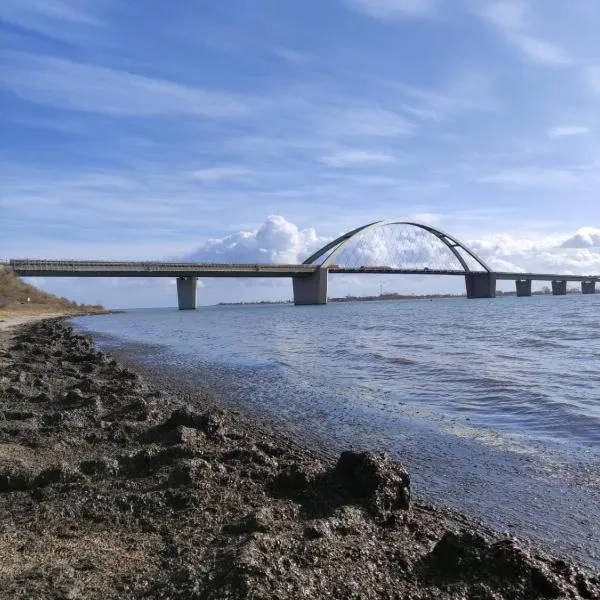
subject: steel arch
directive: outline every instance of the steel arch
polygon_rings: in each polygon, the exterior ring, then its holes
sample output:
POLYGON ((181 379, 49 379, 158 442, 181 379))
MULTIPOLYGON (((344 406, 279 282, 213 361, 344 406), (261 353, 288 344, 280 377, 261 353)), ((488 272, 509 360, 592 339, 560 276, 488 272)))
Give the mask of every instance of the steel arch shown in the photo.
POLYGON ((381 220, 359 227, 342 235, 320 249, 305 260, 302 264, 312 264, 318 259, 333 249, 333 252, 320 264, 323 268, 335 263, 336 258, 350 240, 365 233, 366 231, 376 229, 388 225, 410 225, 424 230, 438 238, 452 253, 459 262, 466 273, 472 272, 468 265, 456 248, 462 249, 481 266, 483 271, 487 272, 491 272, 491 268, 477 254, 451 235, 443 231, 426 224, 410 221, 381 220))

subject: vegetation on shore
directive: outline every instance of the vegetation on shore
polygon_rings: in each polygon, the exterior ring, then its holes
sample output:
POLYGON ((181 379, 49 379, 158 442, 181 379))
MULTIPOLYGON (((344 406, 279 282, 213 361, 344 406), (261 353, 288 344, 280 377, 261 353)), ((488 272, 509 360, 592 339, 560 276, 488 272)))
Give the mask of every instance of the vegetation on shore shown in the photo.
POLYGON ((79 304, 65 298, 50 294, 22 281, 9 267, 0 266, 0 317, 20 315, 38 315, 50 313, 76 314, 104 312, 104 307, 100 305, 93 305, 79 304))

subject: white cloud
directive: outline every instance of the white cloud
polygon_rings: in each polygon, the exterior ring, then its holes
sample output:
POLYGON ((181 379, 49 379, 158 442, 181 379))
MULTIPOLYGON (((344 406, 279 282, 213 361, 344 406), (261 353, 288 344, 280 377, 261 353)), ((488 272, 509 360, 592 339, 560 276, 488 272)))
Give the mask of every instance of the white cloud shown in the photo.
MULTIPOLYGON (((507 234, 492 235, 473 240, 461 239, 494 269, 501 271, 588 275, 600 273, 600 229, 585 227, 570 236, 560 235, 523 237, 507 234)), ((251 231, 240 231, 221 238, 207 241, 194 251, 185 255, 185 260, 196 261, 237 263, 256 262, 298 263, 330 240, 319 236, 314 229, 302 229, 282 216, 272 215, 261 226, 251 231)), ((49 278, 37 283, 50 291, 71 297, 80 302, 101 303, 115 307, 176 306, 176 297, 173 279, 100 279, 94 280, 49 278)), ((401 253, 405 267, 412 265, 449 266, 450 252, 433 236, 415 228, 404 228, 415 231, 399 239, 391 230, 385 235, 368 235, 351 250, 351 259, 366 264, 391 264, 398 256, 393 243, 402 240, 407 244, 401 253)), ((427 279, 402 276, 377 277, 373 276, 338 276, 330 278, 330 296, 342 296, 349 294, 378 294, 382 281, 386 290, 398 290, 404 293, 447 292, 459 293, 465 290, 456 278, 431 277, 427 279)), ((286 279, 210 279, 206 278, 197 299, 201 305, 224 301, 255 301, 263 299, 288 299, 292 297, 291 282, 286 279)), ((339 263, 350 259, 340 254, 339 263)))
POLYGON ((394 157, 390 155, 382 153, 357 149, 348 149, 339 151, 331 154, 325 155, 320 158, 321 162, 329 166, 336 167, 342 167, 350 165, 373 164, 388 164, 395 161, 394 157))
POLYGON ((512 265, 519 271, 546 273, 587 275, 600 273, 600 249, 592 248, 600 243, 600 229, 584 228, 569 237, 558 235, 527 238, 518 237, 507 234, 495 235, 469 242, 469 246, 483 257, 493 268, 510 271, 515 270, 511 268, 502 268, 512 265))
POLYGON ((391 20, 412 17, 423 17, 428 16, 435 12, 436 6, 435 0, 347 0, 347 3, 353 8, 372 17, 383 20, 391 20))
POLYGON ((561 248, 583 248, 600 247, 600 229, 589 227, 583 227, 577 231, 574 235, 570 237, 562 243, 561 248))
POLYGON ((249 174, 250 170, 244 167, 229 166, 231 167, 218 167, 195 170, 190 173, 190 178, 196 181, 211 182, 243 176, 249 174))
POLYGON ((568 137, 586 134, 589 133, 589 129, 587 127, 577 126, 560 126, 552 128, 548 131, 548 136, 551 138, 568 137))
POLYGON ((230 95, 217 93, 169 81, 132 74, 125 71, 94 65, 24 53, 7 53, 0 74, 0 82, 18 96, 30 101, 58 108, 130 117, 175 114, 192 114, 210 117, 228 117, 246 112, 247 106, 239 99, 230 95))
POLYGON ((500 0, 485 4, 482 9, 478 3, 478 10, 482 17, 491 24, 504 36, 508 43, 514 46, 529 60, 542 64, 558 66, 568 64, 569 59, 561 48, 532 34, 530 28, 526 12, 526 5, 520 0, 500 0))
POLYGON ((259 229, 252 231, 241 231, 219 239, 209 240, 185 257, 186 260, 195 261, 222 262, 238 263, 242 262, 275 263, 299 263, 316 249, 325 244, 325 240, 319 239, 314 229, 300 230, 295 224, 288 221, 282 216, 270 215, 259 229))
POLYGON ((42 29, 42 24, 46 21, 66 21, 81 24, 89 24, 98 25, 99 21, 89 13, 90 3, 86 0, 4 0, 0 5, 0 19, 24 27, 35 29, 42 29))
POLYGON ((323 132, 340 137, 369 137, 395 137, 410 134, 414 127, 408 120, 394 112, 383 108, 373 107, 369 108, 344 109, 334 111, 319 119, 319 125, 323 132))
POLYGON ((408 104, 403 106, 403 110, 423 119, 430 119, 438 121, 457 114, 477 112, 486 112, 495 108, 497 104, 491 80, 487 75, 475 72, 459 74, 448 84, 437 90, 426 89, 405 85, 400 85, 400 90, 412 100, 416 100, 416 104, 408 104))
POLYGON ((528 188, 532 187, 536 188, 561 187, 582 184, 581 173, 579 169, 534 167, 516 167, 510 168, 500 169, 478 177, 477 180, 480 183, 491 184, 500 184, 515 188, 528 188))
POLYGON ((505 0, 492 2, 485 5, 482 10, 482 14, 492 23, 499 28, 512 31, 525 28, 525 14, 524 5, 518 0, 505 0))
POLYGON ((562 49, 551 43, 527 34, 516 34, 509 37, 513 42, 528 58, 534 62, 544 63, 552 65, 564 65, 569 63, 569 60, 562 49))

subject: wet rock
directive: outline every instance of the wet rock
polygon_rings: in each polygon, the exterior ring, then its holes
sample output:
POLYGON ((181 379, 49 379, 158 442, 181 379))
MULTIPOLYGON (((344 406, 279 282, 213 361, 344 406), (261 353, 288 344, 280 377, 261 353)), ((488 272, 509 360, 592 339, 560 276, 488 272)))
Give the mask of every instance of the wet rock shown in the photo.
POLYGON ((76 384, 76 388, 80 390, 85 393, 89 393, 97 391, 98 387, 98 383, 89 377, 85 376, 76 384))
POLYGON ((204 477, 211 469, 210 463, 203 459, 193 459, 189 460, 181 461, 174 466, 169 476, 168 485, 172 487, 191 486, 204 477))
POLYGON ((62 464, 42 470, 34 479, 32 487, 37 488, 41 488, 56 484, 62 484, 69 483, 81 480, 82 474, 74 467, 63 462, 62 464))
POLYGON ((141 477, 151 475, 158 471, 161 467, 174 465, 181 459, 195 458, 195 451, 184 445, 176 445, 161 449, 155 448, 145 448, 139 451, 129 455, 122 456, 117 459, 121 470, 123 474, 133 477, 141 477))
POLYGON ((380 453, 345 451, 340 456, 333 473, 334 479, 341 483, 341 493, 350 499, 354 498, 358 500, 375 516, 381 519, 389 517, 392 512, 400 509, 407 510, 410 505, 410 477, 407 470, 400 464, 384 453, 380 453))
POLYGON ((517 579, 521 588, 528 591, 525 597, 556 598, 562 595, 564 591, 559 581, 544 564, 537 561, 530 556, 512 540, 507 540, 491 543, 480 535, 469 532, 446 532, 434 547, 427 560, 427 573, 445 581, 459 581, 470 583, 485 581, 493 589, 502 590, 503 582, 510 580, 514 583, 517 579))
POLYGON ((273 514, 268 508, 264 507, 251 512, 241 519, 227 524, 222 528, 225 533, 237 535, 259 532, 264 533, 268 532, 272 529, 274 522, 273 514))
POLYGON ((36 416, 32 411, 24 410, 15 410, 13 411, 7 411, 3 413, 0 417, 10 421, 15 420, 27 420, 32 418, 36 416))
POLYGON ((123 406, 111 412, 104 417, 106 421, 120 421, 124 420, 139 421, 144 421, 149 418, 151 411, 147 402, 147 401, 142 398, 136 398, 124 406, 123 406))
POLYGON ((12 465, 0 465, 0 493, 4 493, 16 491, 23 491, 31 489, 33 480, 35 479, 36 473, 29 468, 18 462, 12 465))
POLYGON ((177 427, 167 430, 161 440, 165 445, 186 444, 191 444, 189 445, 197 444, 201 438, 199 433, 197 430, 181 425, 177 426, 177 427))
POLYGON ((306 538, 311 540, 330 537, 332 534, 331 526, 327 521, 323 520, 315 520, 306 524, 304 531, 304 535, 306 538))
POLYGON ((78 387, 74 387, 70 390, 63 396, 62 403, 68 406, 75 407, 80 407, 86 404, 87 397, 83 393, 78 387))
POLYGON ((52 400, 51 396, 47 393, 46 392, 42 392, 38 394, 31 397, 30 400, 37 403, 48 403, 52 401, 52 400))
POLYGON ((249 448, 238 448, 222 453, 222 460, 225 462, 236 461, 248 465, 257 465, 274 468, 277 468, 277 462, 272 458, 261 451, 256 447, 249 448))
POLYGON ((297 461, 283 468, 273 479, 270 487, 272 492, 276 495, 283 496, 296 497, 307 491, 315 482, 322 478, 325 472, 322 464, 315 461, 297 461))
POLYGON ((194 411, 189 407, 183 407, 173 411, 170 417, 164 426, 168 429, 179 426, 183 426, 200 430, 209 436, 216 436, 223 433, 223 424, 222 420, 219 416, 209 412, 201 413, 194 411))
POLYGON ((42 427, 55 427, 62 424, 66 421, 66 417, 65 412, 55 411, 53 412, 45 413, 42 417, 41 422, 42 427))
POLYGON ((91 476, 98 476, 102 477, 106 476, 113 477, 119 475, 119 463, 116 459, 103 457, 95 459, 86 460, 79 462, 79 470, 86 475, 91 476))
POLYGON ((18 387, 14 386, 10 386, 6 391, 8 395, 12 396, 18 399, 21 399, 25 397, 25 395, 23 391, 18 387))

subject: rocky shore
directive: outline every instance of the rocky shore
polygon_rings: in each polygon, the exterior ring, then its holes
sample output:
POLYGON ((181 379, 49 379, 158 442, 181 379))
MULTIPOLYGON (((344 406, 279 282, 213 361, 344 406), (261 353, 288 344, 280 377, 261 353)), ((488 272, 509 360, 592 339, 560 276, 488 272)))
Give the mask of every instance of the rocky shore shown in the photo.
POLYGON ((94 346, 90 338, 77 334, 61 320, 47 320, 0 333, 0 598, 152 598, 175 599, 263 598, 416 599, 442 598, 482 600, 552 598, 600 599, 600 575, 533 550, 513 538, 498 538, 484 528, 441 508, 411 503, 409 473, 385 454, 345 452, 331 463, 282 435, 257 426, 236 411, 224 409, 202 391, 190 396, 156 388, 94 346))

